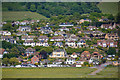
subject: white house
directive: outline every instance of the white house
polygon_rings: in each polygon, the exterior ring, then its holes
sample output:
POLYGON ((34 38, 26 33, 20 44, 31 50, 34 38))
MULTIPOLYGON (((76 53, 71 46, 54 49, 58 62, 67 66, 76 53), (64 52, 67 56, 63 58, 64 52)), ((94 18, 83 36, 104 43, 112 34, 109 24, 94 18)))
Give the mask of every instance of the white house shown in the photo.
POLYGON ((64 45, 67 45, 69 47, 76 47, 76 45, 75 41, 69 41, 64 43, 66 44, 64 45))
POLYGON ((39 35, 38 40, 42 41, 40 40, 47 41, 50 39, 46 36, 40 36, 39 35))
POLYGON ((30 46, 34 47, 35 46, 35 42, 31 40, 24 40, 26 41, 22 44, 26 46, 30 46))
POLYGON ((38 43, 37 41, 35 46, 49 46, 48 42, 43 41, 39 41, 38 43))
POLYGON ((72 65, 73 64, 75 63, 75 59, 70 57, 68 58, 67 58, 65 63, 68 64, 72 65))
POLYGON ((18 26, 20 27, 16 30, 21 31, 26 31, 30 32, 31 31, 31 27, 29 26, 18 26))
POLYGON ((66 22, 68 23, 62 23, 58 26, 75 26, 73 24, 66 22))
POLYGON ((0 35, 4 35, 8 36, 11 35, 11 32, 7 31, 0 31, 0 35))

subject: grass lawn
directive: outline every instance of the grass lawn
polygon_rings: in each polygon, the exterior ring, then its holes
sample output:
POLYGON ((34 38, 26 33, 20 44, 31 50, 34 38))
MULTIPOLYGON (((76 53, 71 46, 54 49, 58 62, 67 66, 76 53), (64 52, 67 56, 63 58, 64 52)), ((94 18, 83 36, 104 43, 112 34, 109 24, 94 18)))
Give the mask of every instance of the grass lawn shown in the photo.
POLYGON ((35 12, 25 11, 5 11, 3 12, 2 13, 2 19, 3 21, 7 21, 20 20, 24 20, 30 18, 35 20, 39 20, 38 19, 40 20, 41 19, 49 19, 47 18, 46 17, 35 12))
POLYGON ((105 68, 104 70, 99 73, 96 74, 98 75, 87 75, 94 71, 97 69, 93 69, 85 67, 79 68, 69 67, 71 68, 17 68, 19 69, 15 68, 3 68, 2 71, 2 77, 5 78, 116 78, 118 77, 118 73, 116 72, 118 72, 118 68, 116 67, 105 68))
POLYGON ((102 2, 98 4, 98 6, 103 13, 106 13, 116 15, 118 12, 118 3, 116 2, 102 2))
POLYGON ((30 68, 18 68, 20 69, 14 68, 5 68, 3 69, 2 70, 2 77, 5 78, 83 78, 87 77, 87 73, 88 74, 96 70, 97 69, 83 68, 32 68, 34 69, 30 68))

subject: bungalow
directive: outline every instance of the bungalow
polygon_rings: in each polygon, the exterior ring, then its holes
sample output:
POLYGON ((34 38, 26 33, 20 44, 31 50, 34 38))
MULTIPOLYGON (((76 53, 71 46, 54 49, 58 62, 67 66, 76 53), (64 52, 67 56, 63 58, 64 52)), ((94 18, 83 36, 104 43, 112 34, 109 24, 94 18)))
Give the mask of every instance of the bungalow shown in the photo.
POLYGON ((64 41, 64 37, 62 36, 55 36, 51 38, 50 41, 64 41))
POLYGON ((85 44, 87 43, 83 40, 81 40, 77 42, 77 46, 80 47, 87 45, 85 44))
POLYGON ((36 56, 35 56, 31 58, 31 63, 34 64, 38 63, 39 62, 39 58, 36 56))
POLYGON ((58 26, 74 26, 74 25, 68 22, 66 23, 62 23, 58 26))
POLYGON ((4 35, 7 36, 11 35, 11 32, 7 31, 0 31, 0 35, 4 35))
POLYGON ((56 42, 52 45, 54 46, 63 47, 63 43, 61 42, 56 42))
POLYGON ((66 51, 62 49, 57 49, 53 51, 51 55, 48 56, 51 58, 65 58, 67 55, 66 51))
POLYGON ((29 26, 18 26, 20 27, 16 30, 21 31, 25 31, 30 32, 31 31, 31 27, 29 26))
POLYGON ((112 40, 97 40, 97 44, 98 46, 107 47, 117 47, 117 42, 112 40))
POLYGON ((46 36, 39 36, 38 39, 39 41, 43 40, 44 41, 48 41, 50 39, 46 36))
POLYGON ((64 40, 66 41, 78 41, 78 37, 75 35, 73 34, 71 35, 64 40))
POLYGON ((75 41, 67 41, 69 42, 65 42, 65 45, 69 47, 76 47, 76 45, 75 41))
POLYGON ((46 41, 40 41, 36 42, 36 45, 34 46, 49 46, 48 42, 46 41))
POLYGON ((1 40, 4 41, 11 42, 9 43, 16 44, 16 40, 11 36, 1 36, 1 40))
POLYGON ((63 36, 64 33, 65 35, 65 32, 63 31, 57 31, 53 34, 56 36, 59 35, 63 36))
POLYGON ((84 60, 89 60, 91 56, 92 55, 88 52, 90 51, 85 51, 81 53, 81 59, 84 60))
POLYGON ((77 58, 78 55, 74 52, 75 53, 72 53, 71 57, 73 58, 77 58))
POLYGON ((92 30, 94 30, 99 29, 95 26, 88 26, 87 29, 92 30))
POLYGON ((18 36, 22 36, 23 35, 27 36, 29 35, 25 32, 17 32, 16 35, 18 36))
POLYGON ((86 35, 84 37, 80 37, 81 40, 91 40, 91 38, 86 35))
POLYGON ((68 64, 73 65, 75 62, 75 58, 67 57, 69 58, 67 58, 65 63, 68 64))
POLYGON ((32 48, 28 48, 25 50, 25 54, 28 56, 29 56, 34 54, 36 50, 32 48))
POLYGON ((22 44, 26 46, 30 46, 34 47, 35 46, 35 42, 32 40, 24 40, 26 41, 22 44))
POLYGON ((25 25, 29 24, 29 21, 27 20, 25 20, 21 22, 20 21, 19 25, 25 25))
POLYGON ((57 30, 63 31, 66 30, 64 31, 69 31, 69 28, 63 27, 57 30))
POLYGON ((53 33, 52 29, 49 27, 41 27, 40 31, 41 31, 42 34, 46 34, 53 33))
POLYGON ((21 40, 34 40, 35 36, 23 36, 22 35, 21 40))
POLYGON ((118 40, 119 37, 117 33, 113 33, 113 34, 108 33, 105 35, 105 39, 114 40, 118 40))

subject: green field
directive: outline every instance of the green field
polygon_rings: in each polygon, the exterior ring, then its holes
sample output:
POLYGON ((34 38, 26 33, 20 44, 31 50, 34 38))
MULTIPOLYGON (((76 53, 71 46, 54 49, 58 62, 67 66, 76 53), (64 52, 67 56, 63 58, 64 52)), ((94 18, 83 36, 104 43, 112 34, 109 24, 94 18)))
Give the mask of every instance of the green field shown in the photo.
POLYGON ((24 20, 30 18, 36 20, 45 19, 49 19, 47 18, 46 17, 35 12, 25 11, 5 11, 3 12, 2 13, 2 21, 7 21, 20 20, 24 20))
POLYGON ((105 71, 102 71, 96 75, 87 75, 94 71, 97 69, 86 68, 88 67, 76 68, 72 67, 70 68, 17 68, 19 69, 15 68, 3 68, 2 71, 2 77, 5 78, 105 78, 103 77, 108 78, 116 78, 118 77, 117 73, 118 75, 117 71, 118 71, 117 67, 107 68, 103 70, 105 71))
POLYGON ((118 12, 118 3, 116 2, 102 2, 98 4, 99 9, 103 12, 101 13, 111 14, 116 15, 118 12))

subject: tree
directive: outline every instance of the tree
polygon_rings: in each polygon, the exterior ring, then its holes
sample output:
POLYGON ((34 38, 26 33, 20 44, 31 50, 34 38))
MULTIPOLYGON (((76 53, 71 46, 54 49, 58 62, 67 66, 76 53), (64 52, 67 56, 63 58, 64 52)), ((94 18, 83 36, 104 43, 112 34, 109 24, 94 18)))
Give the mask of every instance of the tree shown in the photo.
POLYGON ((9 63, 9 59, 7 58, 3 58, 3 59, 2 63, 7 66, 9 63))
POLYGON ((108 17, 109 20, 114 20, 114 17, 111 13, 108 17))
POLYGON ((12 58, 11 59, 10 57, 9 62, 11 65, 15 65, 19 63, 18 59, 14 57, 12 58))
POLYGON ((109 47, 109 50, 107 52, 108 55, 111 55, 116 54, 116 49, 113 47, 109 47))
POLYGON ((35 12, 36 10, 35 5, 33 3, 30 7, 30 11, 35 12))
POLYGON ((20 52, 15 46, 10 50, 10 53, 18 55, 20 52))

